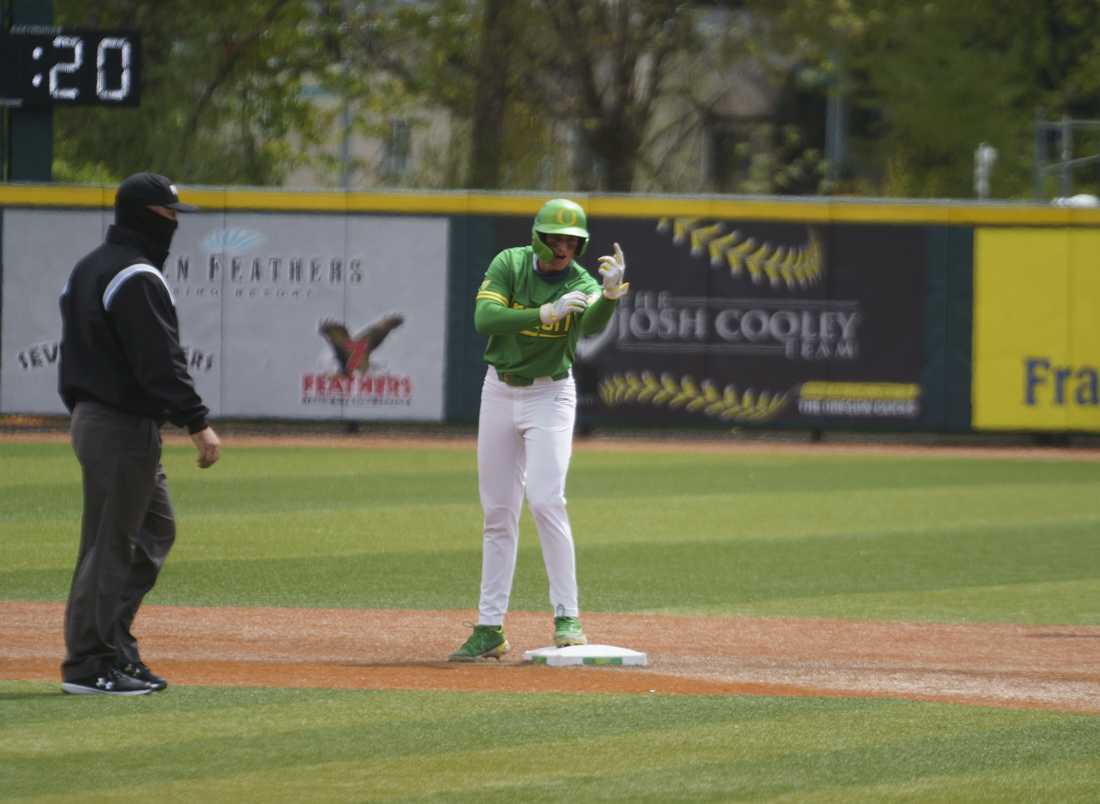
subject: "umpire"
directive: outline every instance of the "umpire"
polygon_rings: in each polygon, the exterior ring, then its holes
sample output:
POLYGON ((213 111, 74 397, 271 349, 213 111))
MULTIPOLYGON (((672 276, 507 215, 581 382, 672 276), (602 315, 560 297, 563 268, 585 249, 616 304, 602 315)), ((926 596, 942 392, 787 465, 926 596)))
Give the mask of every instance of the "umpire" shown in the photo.
POLYGON ((115 197, 115 225, 109 226, 104 243, 77 262, 61 295, 62 337, 58 392, 71 413, 71 441, 83 473, 83 511, 80 546, 64 619, 66 657, 61 667, 63 692, 74 694, 138 695, 166 688, 167 682, 143 664, 131 627, 144 596, 152 589, 175 539, 174 515, 161 462, 160 426, 166 421, 187 428, 197 449, 199 468, 211 467, 219 458, 220 441, 207 422, 208 409, 194 388, 180 340, 174 298, 162 274, 177 223, 177 213, 198 209, 180 201, 176 188, 163 176, 143 171, 122 181, 115 197))

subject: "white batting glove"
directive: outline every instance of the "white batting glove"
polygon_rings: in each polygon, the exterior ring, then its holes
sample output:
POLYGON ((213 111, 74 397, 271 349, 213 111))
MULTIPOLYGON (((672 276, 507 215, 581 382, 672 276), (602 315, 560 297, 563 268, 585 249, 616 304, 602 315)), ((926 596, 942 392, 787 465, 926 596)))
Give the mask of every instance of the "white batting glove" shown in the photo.
POLYGON ((599 258, 599 272, 602 276, 603 296, 609 299, 617 299, 625 295, 629 288, 629 283, 622 282, 625 271, 625 259, 619 244, 614 242, 614 256, 605 255, 599 258))
POLYGON ((579 313, 584 311, 589 303, 587 295, 581 291, 573 291, 565 294, 554 302, 543 304, 539 309, 540 321, 544 324, 554 324, 570 313, 579 313))

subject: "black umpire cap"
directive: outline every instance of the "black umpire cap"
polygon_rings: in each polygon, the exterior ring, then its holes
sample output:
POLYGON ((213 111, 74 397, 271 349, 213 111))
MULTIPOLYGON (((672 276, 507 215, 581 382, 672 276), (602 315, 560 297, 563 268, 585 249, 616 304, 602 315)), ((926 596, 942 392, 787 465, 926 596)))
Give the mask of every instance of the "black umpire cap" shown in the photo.
POLYGON ((118 188, 115 199, 115 206, 129 205, 138 206, 161 206, 171 208, 181 212, 191 212, 198 211, 198 207, 180 201, 176 188, 167 177, 150 172, 141 172, 132 175, 123 180, 118 188))

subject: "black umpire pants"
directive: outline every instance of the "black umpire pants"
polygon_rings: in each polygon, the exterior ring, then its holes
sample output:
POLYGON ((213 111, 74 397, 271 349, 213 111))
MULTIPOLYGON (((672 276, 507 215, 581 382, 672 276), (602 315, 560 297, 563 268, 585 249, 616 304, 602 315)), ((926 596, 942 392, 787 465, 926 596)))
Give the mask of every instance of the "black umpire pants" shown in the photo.
POLYGON ((74 409, 71 422, 71 440, 83 475, 83 510, 80 546, 65 614, 64 629, 67 655, 61 667, 63 680, 70 681, 105 672, 117 664, 140 661, 138 645, 130 630, 141 602, 154 585, 175 539, 174 516, 160 459, 162 447, 158 422, 116 410, 94 402, 80 401, 74 409))

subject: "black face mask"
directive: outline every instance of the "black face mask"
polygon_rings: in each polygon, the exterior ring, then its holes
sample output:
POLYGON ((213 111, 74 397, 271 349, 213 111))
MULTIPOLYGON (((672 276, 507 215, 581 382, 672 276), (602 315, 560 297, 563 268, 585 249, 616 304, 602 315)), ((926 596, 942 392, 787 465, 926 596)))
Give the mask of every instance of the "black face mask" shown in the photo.
POLYGON ((178 226, 178 222, 161 216, 143 205, 123 204, 115 207, 115 223, 139 235, 148 249, 147 255, 158 269, 163 268, 169 252, 172 239, 178 226))

